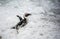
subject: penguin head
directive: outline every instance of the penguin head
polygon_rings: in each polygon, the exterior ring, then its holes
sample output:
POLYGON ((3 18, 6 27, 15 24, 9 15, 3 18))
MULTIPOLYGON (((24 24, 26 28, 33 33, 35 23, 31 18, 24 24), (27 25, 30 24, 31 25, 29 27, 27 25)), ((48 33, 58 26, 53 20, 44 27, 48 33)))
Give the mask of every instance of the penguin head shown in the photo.
POLYGON ((31 15, 30 13, 25 13, 25 17, 27 17, 31 15))

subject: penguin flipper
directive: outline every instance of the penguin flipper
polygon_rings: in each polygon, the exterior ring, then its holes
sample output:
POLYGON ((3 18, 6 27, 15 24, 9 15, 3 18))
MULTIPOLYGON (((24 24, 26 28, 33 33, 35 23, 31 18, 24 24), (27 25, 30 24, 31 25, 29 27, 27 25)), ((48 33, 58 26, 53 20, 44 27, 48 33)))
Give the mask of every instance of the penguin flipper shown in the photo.
POLYGON ((21 22, 22 18, 22 16, 21 18, 18 14, 17 16, 21 22))

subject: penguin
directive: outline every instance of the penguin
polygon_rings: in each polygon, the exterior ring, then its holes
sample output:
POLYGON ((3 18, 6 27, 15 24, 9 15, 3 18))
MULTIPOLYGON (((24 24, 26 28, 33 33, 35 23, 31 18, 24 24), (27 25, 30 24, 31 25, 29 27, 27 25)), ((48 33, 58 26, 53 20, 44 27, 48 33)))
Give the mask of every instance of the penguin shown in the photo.
POLYGON ((20 21, 15 25, 17 26, 12 27, 12 29, 16 29, 18 33, 19 27, 23 28, 21 27, 23 27, 28 23, 27 20, 28 22, 27 17, 31 15, 32 14, 26 13, 25 13, 23 18, 18 15, 16 16, 18 17, 20 21))

